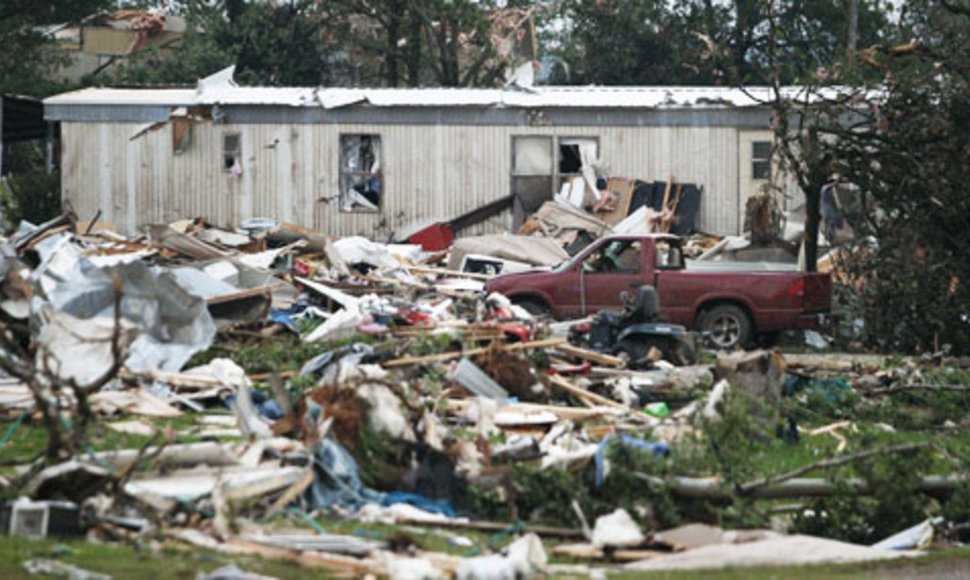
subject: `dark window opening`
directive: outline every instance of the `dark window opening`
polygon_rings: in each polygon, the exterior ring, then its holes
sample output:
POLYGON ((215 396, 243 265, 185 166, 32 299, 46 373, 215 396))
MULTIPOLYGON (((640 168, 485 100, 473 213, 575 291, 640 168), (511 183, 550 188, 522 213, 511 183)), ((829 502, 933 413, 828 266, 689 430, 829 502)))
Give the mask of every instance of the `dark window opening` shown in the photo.
POLYGON ((752 144, 752 179, 770 179, 771 173, 771 164, 770 162, 772 145, 770 141, 754 141, 752 144))
POLYGON ((241 163, 241 139, 239 134, 228 134, 223 136, 223 172, 231 172, 237 165, 241 163))
POLYGON ((379 135, 340 135, 340 210, 346 212, 376 212, 380 210, 382 195, 381 139, 379 135))

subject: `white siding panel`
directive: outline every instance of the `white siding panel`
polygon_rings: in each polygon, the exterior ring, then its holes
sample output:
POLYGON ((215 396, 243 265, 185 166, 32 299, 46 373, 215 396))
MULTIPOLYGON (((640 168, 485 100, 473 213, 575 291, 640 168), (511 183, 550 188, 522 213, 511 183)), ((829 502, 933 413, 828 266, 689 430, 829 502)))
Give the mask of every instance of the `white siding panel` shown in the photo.
MULTIPOLYGON (((134 231, 146 224, 201 217, 222 227, 234 227, 248 217, 267 217, 295 223, 330 235, 362 235, 384 240, 394 231, 438 221, 447 221, 509 194, 512 136, 516 135, 598 136, 601 160, 607 174, 663 182, 672 174, 680 181, 695 183, 704 188, 699 226, 702 230, 724 234, 739 232, 737 129, 718 127, 537 127, 426 125, 241 125, 201 123, 194 125, 191 146, 179 156, 173 154, 169 125, 128 141, 138 123, 107 124, 66 122, 62 124, 64 177, 62 193, 82 219, 90 219, 100 208, 123 231, 134 231), (383 196, 381 213, 341 213, 337 202, 339 174, 339 134, 379 133, 382 145, 383 196), (222 136, 231 133, 240 133, 243 171, 239 179, 222 170, 222 136)), ((505 230, 511 223, 510 212, 505 212, 467 230, 466 235, 505 230)))

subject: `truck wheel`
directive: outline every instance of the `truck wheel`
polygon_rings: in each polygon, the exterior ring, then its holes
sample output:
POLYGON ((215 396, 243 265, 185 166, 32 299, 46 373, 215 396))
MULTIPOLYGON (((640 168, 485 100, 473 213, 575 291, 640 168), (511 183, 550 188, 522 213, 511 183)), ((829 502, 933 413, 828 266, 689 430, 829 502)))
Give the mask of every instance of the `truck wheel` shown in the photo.
POLYGON ((538 318, 549 316, 550 312, 548 305, 538 299, 530 298, 512 299, 513 304, 521 307, 535 317, 538 318))
POLYGON ((707 334, 716 349, 731 350, 742 347, 748 343, 752 335, 752 324, 746 313, 739 307, 728 304, 722 304, 714 307, 705 313, 700 324, 701 330, 707 334))

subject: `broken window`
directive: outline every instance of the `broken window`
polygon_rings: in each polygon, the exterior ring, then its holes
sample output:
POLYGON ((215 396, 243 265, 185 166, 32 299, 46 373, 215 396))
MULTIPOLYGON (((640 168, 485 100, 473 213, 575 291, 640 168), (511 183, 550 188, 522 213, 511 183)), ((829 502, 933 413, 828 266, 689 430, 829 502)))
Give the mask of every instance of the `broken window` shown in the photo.
POLYGON ((512 192, 522 205, 522 210, 527 214, 533 213, 546 201, 552 198, 553 162, 552 138, 539 136, 513 137, 512 192))
POLYGON ((751 143, 752 149, 752 166, 751 171, 752 179, 770 179, 771 168, 770 163, 772 145, 770 141, 754 141, 751 143))
POLYGON ((611 273, 634 274, 640 272, 640 261, 642 249, 641 242, 637 240, 615 240, 606 244, 585 258, 582 265, 582 271, 589 274, 604 273, 611 273))
POLYGON ((381 154, 381 139, 379 135, 340 135, 340 210, 346 212, 377 212, 380 208, 382 191, 381 154))
POLYGON ((594 195, 587 196, 587 192, 597 191, 595 166, 598 162, 598 138, 575 138, 543 136, 514 136, 513 140, 512 179, 512 193, 515 197, 514 228, 520 226, 526 216, 537 211, 542 204, 559 194, 559 198, 577 207, 582 207, 598 198, 594 195))
POLYGON ((225 134, 223 137, 223 172, 233 172, 239 169, 241 165, 241 138, 239 134, 225 134))
POLYGON ((559 138, 558 186, 561 190, 564 183, 570 182, 574 179, 586 177, 594 182, 591 186, 595 186, 595 166, 598 162, 598 139, 592 138, 559 138))
POLYGON ((665 241, 657 241, 655 249, 655 269, 667 269, 674 270, 684 268, 684 263, 682 250, 679 245, 665 241))

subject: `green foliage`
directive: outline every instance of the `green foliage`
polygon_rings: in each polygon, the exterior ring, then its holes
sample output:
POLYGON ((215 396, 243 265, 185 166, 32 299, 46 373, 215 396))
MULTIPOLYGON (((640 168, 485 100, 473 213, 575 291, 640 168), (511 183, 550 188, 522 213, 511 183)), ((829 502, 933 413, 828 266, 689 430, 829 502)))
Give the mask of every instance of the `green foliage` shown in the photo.
POLYGON ((250 374, 255 374, 299 370, 305 362, 320 354, 359 342, 369 344, 375 340, 371 335, 358 334, 347 338, 335 341, 305 342, 297 338, 287 339, 279 339, 255 345, 239 344, 218 339, 209 349, 195 355, 187 364, 186 368, 206 364, 216 358, 230 358, 250 374))
POLYGON ((236 79, 242 84, 279 86, 356 85, 413 86, 491 86, 506 64, 497 54, 490 39, 492 3, 472 0, 387 0, 377 1, 297 0, 290 2, 244 2, 240 0, 219 0, 211 3, 190 3, 186 12, 188 27, 174 56, 161 51, 144 51, 112 75, 115 82, 189 84, 229 65, 236 64, 236 79))
POLYGON ((358 464, 360 477, 365 485, 379 490, 392 491, 399 482, 402 473, 410 468, 412 444, 404 441, 392 440, 373 430, 366 422, 360 429, 356 446, 349 450, 358 464))
POLYGON ((714 463, 711 467, 721 474, 724 485, 730 487, 751 481, 758 475, 751 457, 763 452, 765 448, 775 440, 774 431, 779 418, 761 402, 740 389, 729 389, 720 403, 716 406, 719 418, 701 418, 700 427, 714 463))
MULTIPOLYGON (((758 0, 739 0, 729 3, 689 0, 673 3, 656 0, 568 0, 559 4, 558 22, 569 23, 564 33, 556 29, 547 33, 555 47, 554 54, 567 66, 556 69, 556 81, 577 84, 591 83, 611 85, 765 84, 776 75, 784 85, 810 80, 820 67, 848 74, 838 62, 845 56, 848 31, 847 3, 839 0, 765 2, 758 0), (772 17, 778 25, 773 29, 767 23, 772 17)), ((886 3, 879 0, 860 0, 859 7, 857 47, 867 47, 882 41, 889 26, 886 3)))
MULTIPOLYGON (((920 1, 908 4, 895 43, 919 43, 919 50, 874 54, 871 67, 881 76, 884 99, 864 109, 853 106, 854 123, 851 131, 834 127, 824 145, 844 181, 867 193, 845 209, 858 241, 849 268, 859 293, 858 305, 866 322, 864 338, 868 346, 887 351, 928 352, 949 344, 953 353, 970 354, 970 329, 966 305, 970 303, 970 262, 966 258, 965 228, 970 206, 964 169, 970 156, 970 59, 966 47, 970 39, 970 6, 965 2, 943 3, 920 1)), ((848 113, 848 105, 828 112, 833 118, 848 113)))
POLYGON ((38 224, 57 216, 61 213, 60 175, 56 172, 32 171, 33 172, 12 175, 0 183, 0 201, 2 205, 4 218, 13 226, 23 219, 38 224))
POLYGON ((539 469, 533 465, 517 464, 511 469, 508 501, 518 518, 524 521, 545 521, 568 526, 579 526, 579 520, 571 505, 574 499, 579 504, 589 522, 618 508, 624 508, 647 529, 657 529, 677 525, 680 521, 682 507, 674 502, 668 490, 662 485, 655 484, 650 477, 668 472, 666 460, 659 458, 651 451, 642 450, 614 443, 607 449, 606 458, 609 464, 609 473, 599 488, 595 485, 595 467, 590 463, 577 470, 554 468, 539 469))
POLYGON ((908 453, 873 457, 859 462, 855 470, 869 486, 879 491, 874 495, 865 497, 857 495, 845 479, 841 480, 840 493, 828 498, 816 500, 809 509, 796 515, 793 519, 794 531, 863 544, 871 544, 925 519, 927 506, 925 498, 917 489, 922 477, 928 472, 931 462, 928 450, 916 450, 908 453))
POLYGON ((186 15, 188 27, 174 55, 155 50, 142 53, 114 74, 116 81, 130 83, 175 83, 188 84, 232 64, 237 66, 235 79, 244 84, 279 86, 314 86, 330 83, 328 59, 336 48, 325 38, 326 27, 331 24, 327 13, 318 2, 299 0, 284 3, 242 2, 235 0, 224 0, 211 3, 191 3, 186 15))
POLYGON ((55 66, 63 63, 63 56, 53 49, 53 39, 44 33, 44 26, 76 22, 85 17, 111 5, 109 0, 5 0, 0 5, 0 52, 0 94, 8 93, 43 97, 58 91, 62 87, 48 78, 48 74, 55 66))

